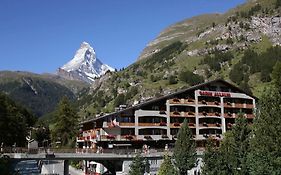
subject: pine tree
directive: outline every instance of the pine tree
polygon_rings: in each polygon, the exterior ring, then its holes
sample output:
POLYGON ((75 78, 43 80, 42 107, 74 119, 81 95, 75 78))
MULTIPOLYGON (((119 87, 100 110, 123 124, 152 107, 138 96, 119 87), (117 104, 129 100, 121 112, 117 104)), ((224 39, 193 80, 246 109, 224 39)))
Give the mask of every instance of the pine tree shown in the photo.
POLYGON ((177 172, 173 164, 170 156, 166 154, 165 156, 164 154, 164 160, 161 165, 157 174, 158 175, 176 175, 177 173, 177 172))
POLYGON ((145 160, 145 164, 144 162, 145 166, 145 171, 146 173, 150 173, 150 164, 147 158, 145 160))
POLYGON ((15 143, 17 144, 15 145, 22 147, 26 146, 27 140, 26 142, 26 137, 28 133, 28 127, 33 126, 36 121, 37 118, 36 118, 25 109, 18 105, 4 94, 0 93, 0 144, 2 143, 6 146, 11 146, 15 143))
POLYGON ((234 162, 234 166, 235 174, 242 174, 244 175, 249 174, 248 171, 247 163, 246 163, 249 150, 249 145, 251 130, 249 126, 247 118, 246 118, 240 113, 239 115, 238 113, 238 118, 235 119, 235 126, 232 128, 231 133, 234 139, 234 147, 232 147, 233 151, 233 156, 235 160, 234 162))
POLYGON ((65 97, 63 97, 61 101, 60 101, 56 112, 56 116, 55 127, 52 133, 53 139, 55 141, 61 140, 61 146, 66 146, 72 144, 75 139, 74 137, 76 133, 77 129, 76 130, 78 116, 76 112, 70 104, 67 98, 65 97))
POLYGON ((178 169, 180 175, 186 175, 188 170, 192 169, 195 165, 196 161, 196 154, 195 145, 190 128, 188 126, 187 120, 185 119, 177 135, 177 141, 176 141, 174 150, 173 157, 175 160, 175 164, 178 169))
POLYGON ((250 174, 260 175, 267 174, 280 174, 281 170, 281 139, 280 135, 281 131, 281 95, 279 90, 275 88, 271 87, 268 89, 266 89, 259 103, 260 107, 260 112, 256 118, 253 127, 253 137, 250 142, 250 153, 248 157, 248 162, 250 169, 250 174))
POLYGON ((231 131, 229 131, 226 133, 219 149, 216 149, 214 145, 210 140, 203 157, 204 165, 203 170, 203 174, 213 175, 217 174, 238 175, 245 175, 249 174, 248 170, 247 161, 247 157, 249 149, 249 143, 250 135, 251 131, 248 125, 247 119, 241 114, 239 114, 235 121, 235 124, 231 131))
POLYGON ((0 155, 0 168, 1 172, 0 170, 0 175, 11 175, 15 173, 12 173, 12 164, 11 159, 2 157, 2 155, 0 155))
POLYGON ((129 175, 143 175, 145 171, 145 169, 144 158, 139 154, 137 154, 135 158, 134 158, 132 163, 130 165, 129 175))
POLYGON ((216 147, 213 140, 208 140, 207 142, 207 146, 205 151, 203 155, 203 159, 204 163, 202 169, 202 174, 205 175, 215 175, 219 174, 219 169, 217 168, 219 165, 219 160, 221 157, 219 150, 216 147))
POLYGON ((281 73, 281 62, 279 61, 278 60, 273 68, 273 70, 271 76, 273 81, 276 88, 279 89, 280 93, 281 91, 281 75, 280 77, 281 73))

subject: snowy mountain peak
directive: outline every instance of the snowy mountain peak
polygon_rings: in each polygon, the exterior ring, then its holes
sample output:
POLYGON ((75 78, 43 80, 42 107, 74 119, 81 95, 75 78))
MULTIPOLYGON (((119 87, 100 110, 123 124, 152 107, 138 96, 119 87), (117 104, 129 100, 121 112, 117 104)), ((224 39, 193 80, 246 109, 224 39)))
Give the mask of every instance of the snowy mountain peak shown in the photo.
POLYGON ((80 47, 76 52, 72 60, 71 60, 60 68, 59 67, 58 74, 66 78, 71 79, 77 79, 92 83, 96 77, 99 77, 104 74, 108 71, 113 71, 115 70, 111 67, 107 65, 102 63, 99 59, 97 59, 95 51, 87 42, 82 42, 81 46, 80 47))
POLYGON ((92 48, 93 49, 90 45, 90 44, 84 41, 81 43, 80 49, 81 48, 92 48))

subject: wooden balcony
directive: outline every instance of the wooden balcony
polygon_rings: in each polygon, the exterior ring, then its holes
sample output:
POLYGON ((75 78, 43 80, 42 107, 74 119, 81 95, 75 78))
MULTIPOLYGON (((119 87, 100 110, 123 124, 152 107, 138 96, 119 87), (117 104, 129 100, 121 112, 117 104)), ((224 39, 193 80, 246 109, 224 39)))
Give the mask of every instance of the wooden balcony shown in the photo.
POLYGON ((85 140, 94 139, 96 138, 96 130, 86 130, 82 132, 82 137, 84 137, 84 140, 87 139, 85 140))
POLYGON ((198 125, 200 126, 198 127, 221 127, 221 124, 219 123, 210 123, 212 124, 208 123, 202 123, 198 125))
POLYGON ((194 105, 195 103, 195 99, 189 98, 184 100, 184 104, 190 104, 194 105))
POLYGON ((181 112, 173 111, 174 112, 170 112, 170 116, 173 117, 180 117, 181 116, 181 112))
MULTIPOLYGON (((238 117, 238 114, 234 113, 227 112, 229 113, 225 113, 224 116, 226 118, 234 118, 238 117)), ((255 115, 253 114, 244 114, 244 117, 251 119, 255 118, 255 115)))
POLYGON ((190 111, 188 112, 184 112, 184 116, 187 117, 195 117, 195 112, 190 111))
POLYGON ((181 112, 173 111, 175 112, 170 112, 170 116, 173 117, 195 117, 195 112, 190 111, 188 112, 181 112))
POLYGON ((228 112, 224 114, 224 117, 227 118, 234 118, 235 117, 235 113, 228 112))
POLYGON ((253 109, 254 107, 254 105, 252 104, 238 103, 224 103, 224 107, 227 108, 242 108, 253 109))
POLYGON ((135 126, 135 123, 127 122, 119 122, 119 126, 135 126))
POLYGON ((110 128, 119 127, 119 122, 103 122, 103 128, 110 128))
POLYGON ((175 99, 170 99, 169 102, 171 104, 187 104, 194 105, 195 103, 195 99, 190 99, 192 98, 187 99, 183 99, 173 98, 175 99))
POLYGON ((170 104, 181 104, 181 99, 175 98, 171 99, 169 101, 170 104))
POLYGON ((224 107, 227 108, 227 107, 232 108, 233 107, 233 103, 231 102, 224 102, 224 107))
MULTIPOLYGON (((170 124, 170 128, 180 128, 182 125, 182 123, 179 123, 175 122, 177 123, 172 123, 170 124)), ((195 128, 195 123, 188 123, 189 128, 195 128)))
POLYGON ((254 107, 254 105, 252 104, 246 104, 246 108, 253 109, 254 107))
POLYGON ((207 102, 207 105, 219 106, 220 104, 221 103, 217 101, 213 101, 211 102, 207 102))
POLYGON ((116 139, 116 135, 102 135, 99 137, 103 140, 115 140, 116 139))
POLYGON ((217 112, 206 112, 204 111, 200 113, 199 112, 199 116, 203 116, 214 117, 220 117, 221 115, 221 113, 217 112))
POLYGON ((216 106, 220 106, 220 102, 218 101, 210 101, 203 100, 199 101, 199 104, 204 105, 209 105, 216 106))
POLYGON ((210 138, 212 140, 217 140, 221 139, 221 134, 210 134, 204 133, 206 134, 202 134, 203 137, 207 139, 208 138, 210 138))
POLYGON ((208 105, 208 102, 206 100, 202 100, 197 103, 203 105, 208 105))
POLYGON ((227 123, 227 129, 231 129, 233 125, 232 123, 227 123))
POLYGON ((123 140, 136 140, 136 136, 134 135, 122 135, 121 138, 123 140))
POLYGON ((253 114, 245 114, 245 116, 246 118, 251 119, 255 118, 255 115, 253 114))
POLYGON ((167 126, 167 123, 163 122, 159 122, 161 123, 138 123, 138 126, 167 126))
POLYGON ((242 103, 235 103, 234 106, 236 108, 244 108, 246 106, 242 103))

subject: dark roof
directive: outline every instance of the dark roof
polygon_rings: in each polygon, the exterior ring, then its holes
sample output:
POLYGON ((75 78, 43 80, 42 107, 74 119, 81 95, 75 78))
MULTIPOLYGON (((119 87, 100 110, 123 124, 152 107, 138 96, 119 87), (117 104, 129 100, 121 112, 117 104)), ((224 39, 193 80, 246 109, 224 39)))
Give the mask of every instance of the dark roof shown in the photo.
POLYGON ((132 106, 128 108, 115 112, 114 112, 101 116, 85 121, 84 121, 79 124, 87 123, 93 121, 109 116, 118 114, 122 112, 128 111, 129 110, 138 109, 143 106, 148 104, 153 103, 157 101, 170 98, 179 94, 183 93, 187 91, 199 89, 199 88, 213 83, 217 83, 219 82, 227 85, 240 92, 244 93, 249 96, 255 99, 257 99, 257 97, 256 97, 251 94, 250 94, 228 82, 222 79, 217 79, 215 80, 214 80, 206 82, 190 87, 173 93, 163 96, 156 98, 151 99, 147 101, 134 106, 132 106))

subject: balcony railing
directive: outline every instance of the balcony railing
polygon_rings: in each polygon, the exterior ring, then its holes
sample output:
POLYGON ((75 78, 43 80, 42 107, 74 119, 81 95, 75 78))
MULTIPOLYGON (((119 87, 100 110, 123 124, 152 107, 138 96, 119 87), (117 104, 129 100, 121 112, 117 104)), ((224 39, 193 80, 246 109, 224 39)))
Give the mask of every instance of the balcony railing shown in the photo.
POLYGON ((185 99, 184 103, 187 104, 195 104, 195 99, 189 98, 187 99, 185 99))
POLYGON ((245 114, 245 117, 248 118, 252 119, 256 117, 255 116, 254 114, 245 114))
POLYGON ((221 134, 212 134, 204 133, 206 134, 201 134, 200 133, 201 137, 206 138, 204 139, 211 138, 212 140, 215 139, 220 139, 221 138, 221 134))
POLYGON ((169 102, 171 104, 181 104, 181 99, 175 98, 174 99, 170 99, 169 102))
POLYGON ((115 140, 116 139, 116 135, 108 134, 110 135, 102 135, 99 137, 103 140, 115 140))
MULTIPOLYGON (((172 123, 170 124, 170 128, 180 128, 182 125, 182 123, 174 122, 176 123, 172 123)), ((195 123, 190 123, 192 122, 188 123, 189 128, 195 128, 195 123)))
POLYGON ((127 122, 119 122, 119 126, 135 126, 135 123, 127 122))
POLYGON ((254 108, 254 105, 252 104, 246 104, 246 108, 250 108, 250 109, 254 108))
POLYGON ((170 116, 175 117, 180 117, 181 116, 181 112, 175 111, 171 112, 170 111, 170 116))
POLYGON ((122 135, 121 138, 123 140, 136 140, 136 136, 134 135, 122 135))
POLYGON ((138 126, 167 126, 167 123, 165 122, 162 122, 158 123, 138 123, 138 126))
MULTIPOLYGON (((226 118, 234 118, 238 116, 238 114, 229 112, 227 113, 225 113, 224 116, 226 118)), ((253 119, 254 117, 255 119, 255 115, 253 114, 244 114, 243 116, 247 118, 253 119)))
POLYGON ((83 137, 84 140, 88 138, 88 140, 96 137, 96 131, 94 130, 87 130, 82 132, 82 136, 80 137, 83 137))
POLYGON ((235 113, 228 112, 224 114, 224 117, 227 118, 231 118, 235 117, 235 113))
POLYGON ((174 111, 172 112, 170 112, 170 116, 173 117, 195 117, 195 112, 189 111, 190 112, 185 112, 181 111, 183 112, 174 111))
POLYGON ((204 123, 199 124, 199 127, 219 127, 222 125, 219 123, 208 123, 204 122, 204 123))
POLYGON ((203 111, 199 113, 199 116, 211 116, 212 118, 212 116, 216 117, 220 117, 221 115, 221 113, 217 112, 209 112, 203 111))
POLYGON ((195 100, 190 98, 188 99, 183 99, 173 98, 175 99, 170 99, 169 102, 171 104, 189 104, 194 105, 195 104, 195 100))
POLYGON ((103 122, 103 128, 108 128, 119 127, 119 122, 116 122, 112 121, 110 122, 103 122))
POLYGON ((251 109, 255 106, 253 104, 239 103, 234 103, 226 102, 225 104, 224 102, 224 107, 227 108, 244 108, 251 109))

